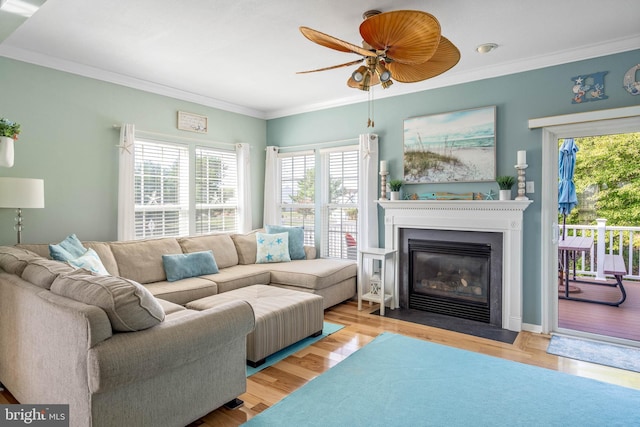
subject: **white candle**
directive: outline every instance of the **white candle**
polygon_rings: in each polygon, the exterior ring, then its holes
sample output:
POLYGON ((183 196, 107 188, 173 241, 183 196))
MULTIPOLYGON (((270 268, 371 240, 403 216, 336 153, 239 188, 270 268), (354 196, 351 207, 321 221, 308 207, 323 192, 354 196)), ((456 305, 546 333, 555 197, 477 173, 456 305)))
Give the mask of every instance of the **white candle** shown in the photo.
POLYGON ((387 161, 383 160, 381 160, 380 163, 380 171, 381 173, 385 173, 389 171, 388 170, 387 161))
POLYGON ((525 150, 521 150, 517 152, 517 164, 520 165, 524 165, 527 163, 526 158, 526 152, 525 150))

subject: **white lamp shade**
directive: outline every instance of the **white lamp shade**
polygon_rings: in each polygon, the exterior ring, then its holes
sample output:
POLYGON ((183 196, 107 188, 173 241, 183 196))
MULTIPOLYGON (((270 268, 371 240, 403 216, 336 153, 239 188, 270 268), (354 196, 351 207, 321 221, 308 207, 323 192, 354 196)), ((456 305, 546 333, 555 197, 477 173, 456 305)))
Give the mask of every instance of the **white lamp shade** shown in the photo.
POLYGON ((0 208, 13 208, 17 209, 30 208, 44 208, 44 180, 40 179, 2 177, 1 177, 0 178, 0 208))

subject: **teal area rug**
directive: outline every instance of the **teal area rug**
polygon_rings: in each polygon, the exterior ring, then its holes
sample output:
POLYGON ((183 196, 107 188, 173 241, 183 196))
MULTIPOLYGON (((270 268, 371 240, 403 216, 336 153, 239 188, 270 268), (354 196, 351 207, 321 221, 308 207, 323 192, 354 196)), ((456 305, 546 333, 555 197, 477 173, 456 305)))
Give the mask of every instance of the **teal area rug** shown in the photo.
POLYGON ((622 369, 640 372, 640 349, 631 347, 588 340, 554 335, 551 339, 547 352, 551 354, 622 369))
POLYGON ((248 427, 267 426, 367 426, 607 426, 623 426, 640 425, 640 391, 617 386, 589 379, 389 333, 384 333, 337 365, 244 424, 248 427))
POLYGON ((255 368, 247 366, 247 377, 248 377, 280 361, 302 349, 338 331, 344 327, 344 325, 338 325, 327 322, 323 322, 323 329, 322 334, 316 337, 309 337, 291 345, 268 357, 265 363, 255 368))

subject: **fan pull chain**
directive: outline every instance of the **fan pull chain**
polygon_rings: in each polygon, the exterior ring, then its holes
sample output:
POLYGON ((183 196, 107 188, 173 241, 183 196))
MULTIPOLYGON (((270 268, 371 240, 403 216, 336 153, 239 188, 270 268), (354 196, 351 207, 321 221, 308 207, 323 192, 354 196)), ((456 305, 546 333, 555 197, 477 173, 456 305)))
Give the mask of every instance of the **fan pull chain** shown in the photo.
POLYGON ((368 116, 369 114, 367 127, 375 128, 374 117, 374 96, 373 92, 375 88, 371 87, 368 93, 368 116))

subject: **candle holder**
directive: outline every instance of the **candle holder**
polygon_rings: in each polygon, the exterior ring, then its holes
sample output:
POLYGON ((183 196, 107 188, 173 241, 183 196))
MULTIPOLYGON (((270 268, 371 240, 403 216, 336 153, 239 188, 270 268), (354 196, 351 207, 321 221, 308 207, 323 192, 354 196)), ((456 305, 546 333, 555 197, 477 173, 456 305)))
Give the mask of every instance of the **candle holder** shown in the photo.
POLYGON ((529 164, 519 164, 514 166, 517 170, 518 178, 517 176, 518 185, 517 183, 518 189, 518 195, 514 200, 529 200, 527 196, 525 195, 526 191, 526 175, 525 171, 529 164))
POLYGON ((380 185, 380 199, 378 200, 387 200, 387 193, 386 189, 387 183, 387 177, 390 173, 387 171, 383 171, 379 172, 380 176, 381 176, 380 185))

